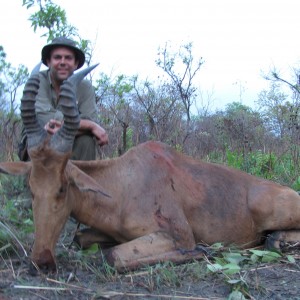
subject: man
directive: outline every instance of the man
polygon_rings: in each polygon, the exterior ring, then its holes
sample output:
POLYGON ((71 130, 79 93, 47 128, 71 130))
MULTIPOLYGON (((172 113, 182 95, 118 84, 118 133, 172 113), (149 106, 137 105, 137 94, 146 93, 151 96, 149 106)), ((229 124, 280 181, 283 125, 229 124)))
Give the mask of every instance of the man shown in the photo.
MULTIPOLYGON (((76 45, 72 40, 64 37, 60 37, 54 39, 51 43, 43 47, 42 52, 42 61, 49 69, 40 72, 40 84, 38 94, 36 98, 36 111, 38 120, 49 134, 53 134, 58 131, 62 124, 63 116, 60 110, 58 98, 63 81, 73 74, 74 71, 82 67, 85 61, 85 54, 76 45)), ((100 147, 108 143, 108 137, 104 129, 96 123, 97 117, 95 95, 94 89, 89 81, 83 80, 79 85, 76 93, 78 108, 81 120, 79 129, 73 145, 72 159, 79 160, 94 160, 96 157, 96 142, 100 147)))

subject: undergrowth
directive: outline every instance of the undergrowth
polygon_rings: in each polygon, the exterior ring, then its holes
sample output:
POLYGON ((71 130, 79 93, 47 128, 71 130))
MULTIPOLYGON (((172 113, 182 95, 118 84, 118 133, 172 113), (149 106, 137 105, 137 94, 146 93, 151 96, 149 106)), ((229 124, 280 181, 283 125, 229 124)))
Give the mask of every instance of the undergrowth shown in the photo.
POLYGON ((210 157, 207 159, 210 161, 227 165, 230 167, 244 171, 252 175, 269 180, 275 181, 275 182, 289 186, 295 190, 300 190, 300 178, 298 161, 293 158, 290 153, 285 153, 278 156, 271 152, 265 153, 260 150, 245 153, 234 151, 227 149, 225 157, 218 153, 212 152, 210 157))

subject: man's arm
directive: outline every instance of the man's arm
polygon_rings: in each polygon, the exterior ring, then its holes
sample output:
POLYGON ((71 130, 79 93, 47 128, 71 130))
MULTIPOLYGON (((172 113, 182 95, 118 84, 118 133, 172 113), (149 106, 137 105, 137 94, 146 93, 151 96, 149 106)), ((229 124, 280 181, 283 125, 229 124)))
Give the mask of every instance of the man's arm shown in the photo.
POLYGON ((104 146, 102 145, 108 144, 108 136, 106 132, 100 125, 95 122, 90 120, 82 119, 80 122, 80 127, 78 131, 78 134, 82 134, 86 132, 89 132, 94 135, 99 145, 100 146, 104 146))
POLYGON ((93 87, 89 81, 84 80, 80 83, 80 87, 77 91, 78 101, 78 107, 80 114, 81 119, 78 134, 83 134, 81 133, 89 132, 94 135, 100 146, 102 146, 108 143, 108 136, 105 131, 97 122, 98 117, 97 116, 97 111, 95 95, 95 91, 93 87))
MULTIPOLYGON (((108 144, 108 136, 105 130, 99 125, 95 122, 90 120, 82 119, 84 120, 80 120, 80 126, 77 135, 81 135, 87 133, 91 133, 96 139, 99 146, 104 146, 102 145, 108 144)), ((59 130, 62 125, 62 122, 54 119, 52 119, 48 122, 47 122, 44 128, 49 134, 53 134, 59 130)))

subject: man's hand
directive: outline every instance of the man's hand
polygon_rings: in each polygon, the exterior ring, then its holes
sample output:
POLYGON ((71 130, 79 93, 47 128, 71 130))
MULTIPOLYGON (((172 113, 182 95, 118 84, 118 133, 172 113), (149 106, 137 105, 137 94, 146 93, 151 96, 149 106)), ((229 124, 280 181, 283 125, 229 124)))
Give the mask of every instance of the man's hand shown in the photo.
POLYGON ((97 141, 97 142, 100 147, 106 144, 108 144, 108 136, 106 132, 101 126, 98 125, 93 127, 92 133, 95 137, 97 141))
POLYGON ((44 128, 49 134, 53 134, 58 131, 61 127, 63 122, 62 121, 54 120, 56 119, 52 119, 47 123, 45 124, 44 128))
MULTIPOLYGON (((101 126, 94 122, 89 120, 81 120, 80 123, 80 128, 78 132, 79 135, 82 134, 87 131, 90 131, 92 135, 96 138, 97 142, 100 147, 105 145, 108 144, 108 136, 105 130, 101 126)), ((54 119, 51 119, 44 127, 44 128, 49 134, 53 134, 57 132, 61 127, 63 123, 63 121, 59 121, 54 119)))
POLYGON ((95 137, 97 142, 100 147, 105 145, 108 144, 108 136, 105 130, 99 125, 93 121, 84 119, 81 119, 80 124, 80 128, 78 134, 84 134, 84 132, 89 132, 95 137))

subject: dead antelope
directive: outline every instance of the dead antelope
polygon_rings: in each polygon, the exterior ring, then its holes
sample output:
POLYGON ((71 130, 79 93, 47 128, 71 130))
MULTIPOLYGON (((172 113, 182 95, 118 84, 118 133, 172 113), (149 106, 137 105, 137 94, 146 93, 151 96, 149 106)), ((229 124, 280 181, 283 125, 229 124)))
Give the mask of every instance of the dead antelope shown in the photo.
POLYGON ((224 166, 202 162, 179 153, 170 147, 160 142, 147 142, 131 149, 121 157, 102 161, 69 161, 73 141, 80 122, 76 104, 75 85, 78 80, 86 74, 88 70, 77 74, 65 81, 61 88, 60 101, 64 116, 63 127, 55 134, 50 137, 37 121, 35 111, 35 98, 39 85, 39 74, 33 74, 25 86, 21 106, 21 114, 28 138, 30 162, 0 163, 0 169, 2 173, 18 175, 29 174, 29 183, 33 198, 32 203, 35 228, 35 238, 31 258, 36 265, 43 269, 56 270, 55 247, 59 236, 70 214, 80 222, 90 227, 90 239, 79 238, 83 247, 94 242, 116 244, 108 251, 107 260, 119 270, 130 269, 163 261, 183 262, 201 256, 201 251, 196 247, 197 243, 211 244, 217 242, 247 247, 262 243, 268 233, 267 246, 279 248, 284 242, 300 240, 300 199, 297 193, 291 189, 224 166))

